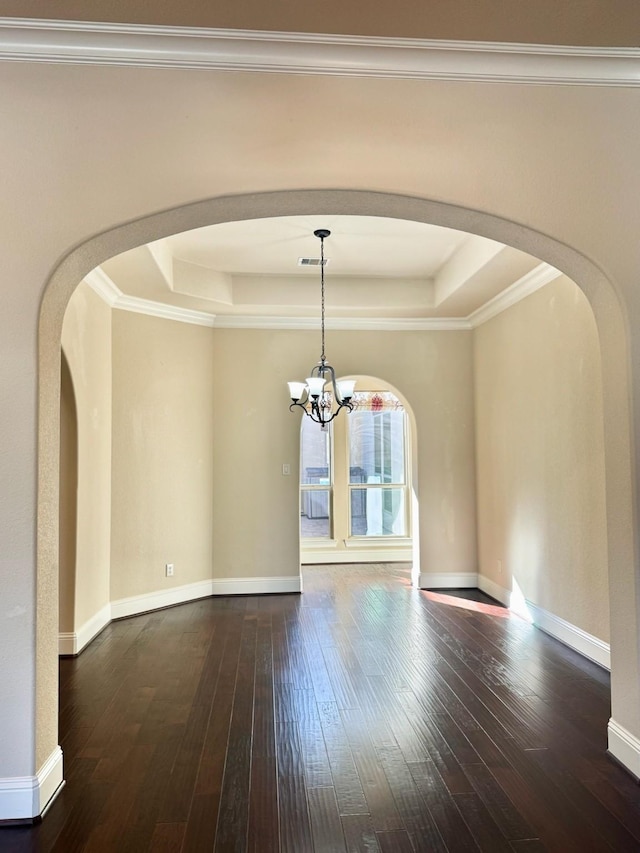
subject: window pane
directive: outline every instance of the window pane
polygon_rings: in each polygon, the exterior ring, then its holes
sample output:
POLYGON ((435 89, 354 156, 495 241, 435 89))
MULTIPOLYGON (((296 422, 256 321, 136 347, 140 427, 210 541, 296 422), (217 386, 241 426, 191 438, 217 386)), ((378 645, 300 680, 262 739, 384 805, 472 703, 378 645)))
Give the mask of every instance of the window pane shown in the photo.
POLYGON ((301 537, 305 538, 314 537, 330 538, 331 534, 330 513, 330 490, 303 490, 301 492, 301 537))
POLYGON ((404 489, 384 489, 375 487, 364 489, 351 489, 351 536, 380 536, 391 535, 406 536, 404 489))
POLYGON ((354 411, 349 416, 350 456, 350 483, 379 483, 392 484, 405 482, 404 459, 404 411, 354 411))
POLYGON ((301 433, 301 484, 323 484, 330 485, 330 430, 323 431, 319 424, 313 422, 310 418, 304 417, 302 422, 301 433))

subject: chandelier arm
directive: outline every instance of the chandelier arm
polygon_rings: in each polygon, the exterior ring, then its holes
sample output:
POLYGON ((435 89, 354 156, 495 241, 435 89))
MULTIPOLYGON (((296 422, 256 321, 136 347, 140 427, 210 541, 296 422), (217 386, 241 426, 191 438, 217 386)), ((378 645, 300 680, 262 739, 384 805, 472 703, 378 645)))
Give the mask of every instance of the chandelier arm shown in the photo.
POLYGON ((326 364, 326 368, 330 375, 330 381, 332 386, 334 397, 339 407, 343 406, 342 405, 342 399, 338 389, 334 368, 330 365, 326 364))
POLYGON ((307 409, 307 404, 302 404, 299 402, 292 402, 289 407, 289 411, 293 411, 295 407, 303 409, 301 410, 316 423, 325 426, 332 422, 338 414, 343 408, 350 412, 354 410, 354 405, 349 401, 339 403, 337 409, 329 416, 325 416, 326 410, 322 410, 318 403, 312 400, 311 405, 311 410, 307 409))

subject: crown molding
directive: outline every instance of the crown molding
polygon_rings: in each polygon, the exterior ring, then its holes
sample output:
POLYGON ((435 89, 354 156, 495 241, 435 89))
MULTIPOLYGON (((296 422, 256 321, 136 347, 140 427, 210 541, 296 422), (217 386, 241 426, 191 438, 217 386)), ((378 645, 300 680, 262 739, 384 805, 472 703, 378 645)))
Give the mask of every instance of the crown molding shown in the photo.
POLYGON ((365 77, 531 83, 553 85, 619 86, 640 87, 640 48, 587 47, 433 40, 178 27, 16 18, 0 18, 0 60, 56 63, 266 72, 365 77))
MULTIPOLYGON (((461 331, 474 329, 511 307, 561 275, 560 271, 546 263, 542 263, 502 292, 465 318, 432 317, 428 318, 361 318, 357 317, 330 318, 325 321, 326 329, 349 331, 461 331)), ((319 318, 247 315, 216 315, 123 294, 107 274, 98 266, 83 279, 109 306, 118 309, 196 325, 226 329, 316 330, 320 328, 319 318)))
POLYGON ((110 277, 106 274, 102 268, 98 266, 85 276, 84 280, 109 306, 114 307, 123 295, 122 291, 118 288, 110 277))
POLYGON ((216 323, 215 315, 200 311, 178 307, 141 298, 124 295, 117 300, 114 307, 118 309, 181 322, 185 322, 194 325, 213 327, 216 323))
POLYGON ((101 267, 97 267, 84 277, 84 281, 111 307, 136 313, 204 326, 213 327, 215 323, 215 315, 200 311, 169 305, 152 300, 127 295, 123 293, 101 267))
MULTIPOLYGON (((374 318, 347 317, 326 319, 325 325, 328 330, 367 331, 420 331, 429 330, 452 331, 467 330, 471 328, 469 322, 464 318, 374 318)), ((320 330, 320 322, 318 317, 281 317, 226 315, 216 315, 215 328, 243 329, 320 330)))
POLYGON ((490 300, 466 318, 471 328, 475 328, 496 316, 563 274, 560 271, 546 263, 542 263, 490 300))

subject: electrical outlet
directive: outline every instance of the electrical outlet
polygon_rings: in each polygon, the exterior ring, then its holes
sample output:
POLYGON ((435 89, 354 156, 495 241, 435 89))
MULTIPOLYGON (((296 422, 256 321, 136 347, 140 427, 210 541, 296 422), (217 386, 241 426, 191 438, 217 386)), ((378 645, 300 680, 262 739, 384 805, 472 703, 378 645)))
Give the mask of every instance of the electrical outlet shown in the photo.
POLYGON ((173 577, 174 575, 174 564, 168 562, 165 566, 165 571, 166 577, 173 577))

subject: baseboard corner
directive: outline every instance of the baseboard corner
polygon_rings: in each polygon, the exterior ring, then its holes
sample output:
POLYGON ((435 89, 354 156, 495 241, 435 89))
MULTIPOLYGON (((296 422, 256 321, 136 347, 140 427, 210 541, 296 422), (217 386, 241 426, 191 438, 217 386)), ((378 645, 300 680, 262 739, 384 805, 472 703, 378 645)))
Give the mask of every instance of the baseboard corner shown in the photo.
POLYGON ((478 578, 478 588, 487 595, 499 602, 506 607, 510 609, 511 601, 511 592, 485 576, 479 573, 478 578))
POLYGON ((625 727, 610 718, 607 729, 608 737, 608 754, 638 781, 640 777, 640 740, 629 732, 625 727))
POLYGON ((57 745, 35 776, 0 778, 0 824, 13 825, 25 824, 30 825, 38 821, 64 786, 63 773, 63 756, 61 747, 57 745))

